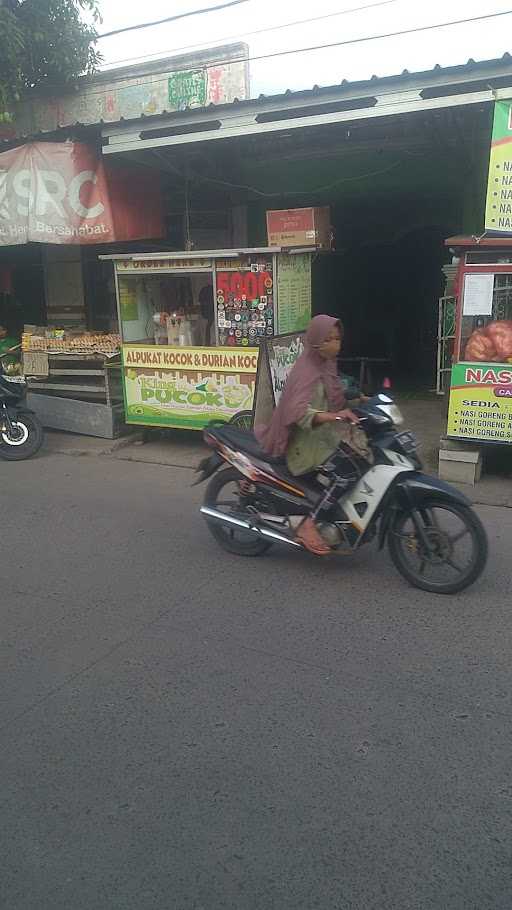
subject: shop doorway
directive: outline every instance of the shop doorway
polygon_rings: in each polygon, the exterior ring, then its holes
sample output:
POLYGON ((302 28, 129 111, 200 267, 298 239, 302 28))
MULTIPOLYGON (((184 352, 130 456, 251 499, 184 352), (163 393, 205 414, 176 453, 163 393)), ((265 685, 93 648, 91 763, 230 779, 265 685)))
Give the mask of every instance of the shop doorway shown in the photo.
POLYGON ((24 324, 41 325, 45 320, 46 308, 44 274, 41 245, 29 244, 0 249, 0 270, 5 277, 0 290, 0 324, 6 328, 9 336, 20 337, 24 324))
POLYGON ((435 355, 437 339, 437 303, 444 290, 443 264, 446 260, 446 250, 443 244, 446 234, 444 228, 426 227, 408 232, 399 238, 354 247, 348 250, 317 257, 313 269, 313 291, 314 313, 327 312, 340 317, 345 325, 344 357, 354 366, 360 358, 367 358, 370 368, 367 374, 377 385, 385 375, 391 377, 393 384, 411 393, 433 389, 435 382, 435 355))

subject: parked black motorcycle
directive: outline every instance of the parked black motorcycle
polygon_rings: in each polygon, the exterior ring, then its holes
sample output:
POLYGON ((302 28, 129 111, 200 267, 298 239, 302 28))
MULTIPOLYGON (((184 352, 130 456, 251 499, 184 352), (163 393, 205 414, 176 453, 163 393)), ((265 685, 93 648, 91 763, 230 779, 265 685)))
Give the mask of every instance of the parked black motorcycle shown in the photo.
MULTIPOLYGON (((37 417, 26 405, 26 381, 22 376, 8 375, 0 369, 0 458, 11 461, 28 459, 37 453, 42 444, 44 436, 42 425, 37 417)), ((0 367, 2 362, 0 357, 0 367)))
POLYGON ((355 551, 376 538, 381 549, 387 543, 395 567, 411 585, 433 593, 454 594, 474 583, 486 565, 488 547, 485 529, 470 503, 462 493, 439 479, 422 473, 414 434, 396 431, 403 419, 398 407, 388 395, 378 394, 365 405, 353 409, 363 423, 374 457, 374 463, 348 491, 340 492, 334 456, 321 466, 315 476, 295 477, 289 473, 283 460, 271 458, 263 452, 253 434, 230 425, 210 426, 204 432, 205 441, 215 451, 199 465, 199 483, 211 477, 201 511, 213 536, 228 552, 248 556, 262 556, 275 542, 302 549, 295 537, 295 529, 327 493, 328 508, 323 510, 318 526, 324 541, 333 550, 355 551))

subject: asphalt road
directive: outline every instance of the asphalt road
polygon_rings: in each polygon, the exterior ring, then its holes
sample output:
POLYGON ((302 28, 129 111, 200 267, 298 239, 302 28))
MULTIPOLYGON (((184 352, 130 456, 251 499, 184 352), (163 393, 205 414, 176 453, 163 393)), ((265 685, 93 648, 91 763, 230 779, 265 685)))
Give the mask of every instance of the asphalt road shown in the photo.
POLYGON ((262 560, 242 560, 222 553, 196 513, 201 491, 189 489, 189 471, 106 459, 46 456, 21 464, 0 463, 3 514, 0 626, 0 907, 10 910, 383 910, 508 910, 512 905, 511 568, 512 509, 481 509, 490 536, 491 560, 485 577, 468 593, 448 600, 411 590, 395 572, 387 556, 369 549, 352 560, 322 561, 278 548, 262 560))

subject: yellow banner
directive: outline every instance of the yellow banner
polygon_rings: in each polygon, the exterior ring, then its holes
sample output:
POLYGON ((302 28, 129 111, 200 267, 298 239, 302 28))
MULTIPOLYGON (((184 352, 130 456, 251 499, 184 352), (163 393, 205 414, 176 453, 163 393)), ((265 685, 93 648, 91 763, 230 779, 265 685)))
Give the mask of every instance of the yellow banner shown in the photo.
POLYGON ((480 364, 461 363, 453 366, 450 395, 447 434, 451 437, 491 442, 512 443, 512 368, 490 363, 480 364))
POLYGON ((486 205, 485 229, 495 232, 512 233, 512 100, 495 102, 493 130, 490 154, 488 185, 486 205))
POLYGON ((125 367, 146 367, 164 370, 178 370, 206 371, 218 373, 256 373, 258 362, 259 349, 255 348, 235 349, 231 348, 177 347, 125 344, 122 349, 123 363, 125 367))
POLYGON ((241 412, 250 413, 253 408, 259 349, 195 348, 172 348, 161 346, 124 345, 122 350, 123 362, 123 379, 126 422, 132 424, 201 430, 212 420, 228 421, 241 412))

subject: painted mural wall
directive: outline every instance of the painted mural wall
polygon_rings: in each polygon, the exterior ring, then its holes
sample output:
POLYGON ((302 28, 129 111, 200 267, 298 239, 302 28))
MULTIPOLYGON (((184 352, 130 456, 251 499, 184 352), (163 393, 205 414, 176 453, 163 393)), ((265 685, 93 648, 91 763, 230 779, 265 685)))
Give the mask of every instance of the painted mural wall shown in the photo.
POLYGON ((216 104, 228 103, 249 98, 248 49, 246 44, 237 44, 149 64, 113 71, 110 79, 108 73, 101 73, 97 77, 83 81, 75 90, 57 97, 46 97, 40 95, 32 101, 26 101, 19 105, 13 123, 0 125, 0 140, 31 135, 77 124, 91 125, 103 122, 114 123, 122 119, 130 119, 216 104))

